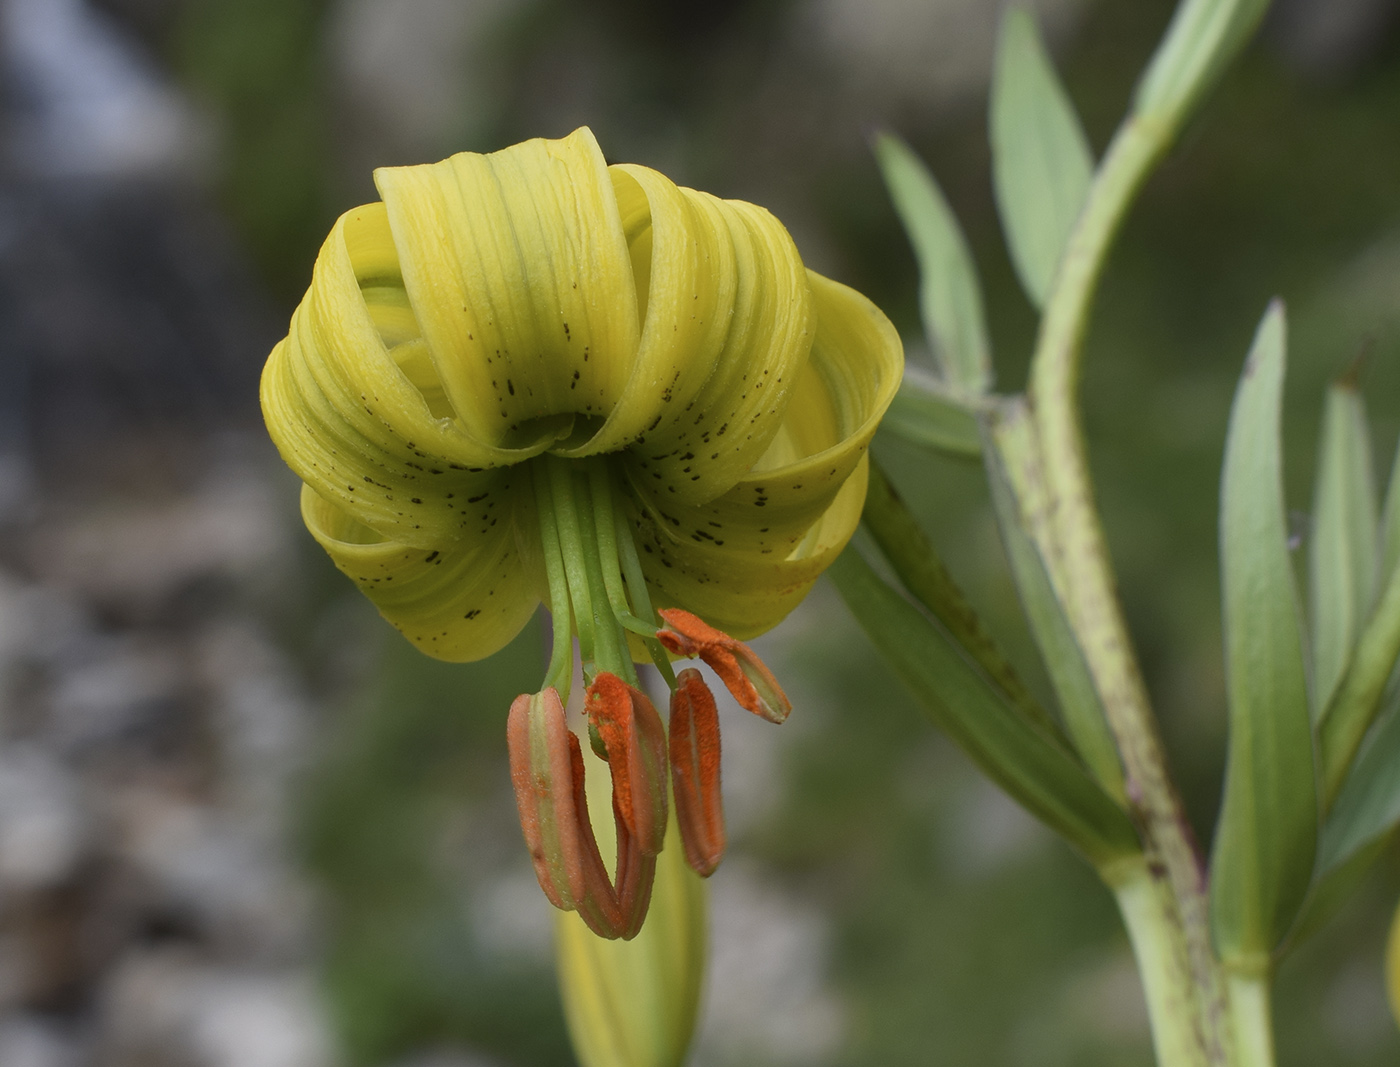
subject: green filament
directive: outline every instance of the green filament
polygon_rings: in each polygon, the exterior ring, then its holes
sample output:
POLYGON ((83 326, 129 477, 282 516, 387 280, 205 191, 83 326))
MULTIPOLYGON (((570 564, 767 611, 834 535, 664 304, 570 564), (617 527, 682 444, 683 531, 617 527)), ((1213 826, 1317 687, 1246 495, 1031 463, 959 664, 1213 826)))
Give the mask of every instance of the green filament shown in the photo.
POLYGON ((535 489, 545 566, 554 613, 554 644, 545 685, 554 685, 566 702, 573 665, 572 636, 577 631, 586 681, 590 683, 599 670, 611 672, 633 686, 640 684, 632 658, 629 632, 637 634, 670 688, 676 684, 669 658, 655 636, 658 625, 629 525, 614 503, 613 474, 603 457, 581 463, 544 456, 535 467, 535 489))
POLYGON ((536 467, 533 479, 544 560, 549 589, 553 635, 551 656, 543 688, 555 688, 562 702, 568 704, 573 671, 573 615, 565 562, 560 544, 554 507, 547 481, 536 467))

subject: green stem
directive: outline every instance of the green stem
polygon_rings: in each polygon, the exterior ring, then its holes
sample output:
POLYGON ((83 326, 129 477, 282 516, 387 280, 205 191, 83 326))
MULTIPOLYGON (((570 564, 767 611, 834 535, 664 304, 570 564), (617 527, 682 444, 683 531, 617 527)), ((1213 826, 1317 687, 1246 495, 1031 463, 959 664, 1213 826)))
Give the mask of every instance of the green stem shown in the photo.
POLYGON ((1031 368, 1030 392, 1046 477, 1053 503, 1051 569, 1062 589, 1069 619, 1080 642, 1123 760, 1126 786, 1143 833, 1148 863, 1163 869, 1166 889, 1154 927, 1156 937, 1173 941, 1173 952, 1143 956, 1144 969, 1170 959, 1174 965, 1144 978, 1175 1015, 1153 1014, 1154 1026, 1170 1027, 1166 1044, 1177 1057, 1162 1064, 1202 1066, 1231 1062, 1224 984, 1210 942, 1204 872, 1179 799, 1168 774, 1165 755, 1117 597, 1111 563, 1093 498, 1077 397, 1083 339, 1105 259, 1132 199, 1170 140, 1170 128, 1137 114, 1121 125, 1097 173, 1084 210, 1071 237, 1042 323, 1031 368), (1179 1042, 1177 1033, 1189 1023, 1195 1036, 1191 1043, 1179 1042))
POLYGON ((1269 983, 1269 975, 1247 976, 1231 973, 1228 978, 1229 1000, 1235 1038, 1236 1067, 1274 1067, 1275 1059, 1269 983))
POLYGON ((1180 933, 1175 900, 1160 868, 1155 872, 1146 862, 1138 861, 1122 872, 1124 876, 1112 886, 1130 939, 1143 984, 1158 1067, 1182 1067, 1202 1062, 1201 1036, 1195 1020, 1197 1009, 1191 987, 1192 971, 1188 952, 1180 933))

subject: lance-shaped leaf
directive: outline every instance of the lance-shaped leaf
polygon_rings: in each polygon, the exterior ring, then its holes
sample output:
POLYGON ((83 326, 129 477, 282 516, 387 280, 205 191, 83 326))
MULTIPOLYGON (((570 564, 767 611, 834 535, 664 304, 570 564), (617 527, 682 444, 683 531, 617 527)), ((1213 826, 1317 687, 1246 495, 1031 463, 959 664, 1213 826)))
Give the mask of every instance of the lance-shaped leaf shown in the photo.
POLYGON ((1021 7, 1010 8, 1002 20, 990 101, 990 125, 994 180, 997 203, 1012 259, 1024 290, 1038 309, 1044 306, 1070 233, 1084 204, 1093 171, 1092 155, 1084 131, 1044 47, 1031 14, 1021 7))
POLYGON ((1227 437, 1221 495, 1221 556, 1229 711, 1229 745, 1223 805, 1214 842, 1211 882, 1211 926, 1221 960, 1238 969, 1263 970, 1294 919, 1310 884, 1317 839, 1317 789, 1298 606, 1288 549, 1281 474, 1280 413, 1285 361, 1285 322, 1282 304, 1274 302, 1260 324, 1234 400, 1227 437))
POLYGON ((1319 871, 1303 908, 1281 952, 1291 952, 1325 926, 1349 900, 1363 880, 1373 864, 1385 851, 1393 836, 1393 828, 1391 834, 1383 834, 1331 867, 1325 867, 1320 859, 1319 871))
POLYGON ((1394 570, 1385 586, 1381 598, 1358 642, 1345 675, 1319 725, 1319 744, 1324 806, 1330 805, 1341 788, 1356 753, 1382 704, 1387 682, 1393 678, 1396 661, 1400 653, 1400 570, 1394 570))
POLYGON ((1121 802, 1125 797, 1122 766, 1103 705, 1086 661, 1057 592, 1040 545, 1049 543, 1049 495, 1041 474, 1034 430, 1025 399, 1003 401, 986 419, 991 446, 986 453, 988 477, 999 527, 1023 607, 1060 703, 1067 728, 1081 757, 1102 785, 1121 802))
POLYGON ((1313 528, 1309 556, 1310 616, 1312 634, 1314 714, 1321 715, 1341 680, 1372 605, 1376 552, 1377 511, 1369 436, 1364 405, 1351 376, 1329 387, 1324 412, 1313 513, 1313 528))
POLYGON ((1397 453, 1393 462, 1384 507, 1380 537, 1381 549, 1379 577, 1383 584, 1400 564, 1400 446, 1397 446, 1397 453))
POLYGON ((1126 814, 1070 754, 1017 712, 941 628, 877 575, 855 549, 848 547, 828 571, 847 605, 891 667, 917 697, 930 719, 947 733, 999 785, 1031 813, 1067 839, 1101 870, 1140 852, 1136 833, 1126 814))
POLYGON ((1393 685, 1395 664, 1400 651, 1400 465, 1398 461, 1392 473, 1380 535, 1380 571, 1376 583, 1377 601, 1352 654, 1347 671, 1327 707, 1319 726, 1319 745, 1325 805, 1330 806, 1341 789, 1356 753, 1381 708, 1388 681, 1393 685))
POLYGON ((953 579, 922 530, 877 462, 871 462, 869 487, 861 519, 906 589, 928 610, 1027 720, 1069 751, 1070 744, 1049 712, 1029 692, 996 640, 953 579))
POLYGON ((1181 0, 1166 35, 1156 51, 1137 89, 1134 104, 1136 114, 1173 126, 1178 125, 1249 39, 1270 4, 1270 0, 1181 0))
POLYGON ((971 393, 984 393, 992 384, 990 349, 981 293, 971 253, 951 211, 931 174, 910 147, 893 134, 882 132, 874 140, 874 151, 888 189, 916 255, 920 276, 920 306, 925 329, 945 377, 952 384, 971 393))
POLYGON ((1392 699, 1387 712, 1376 725, 1339 793, 1324 825, 1319 850, 1319 870, 1328 871, 1345 863, 1357 853, 1392 831, 1400 821, 1400 700, 1392 699))
POLYGON ((949 389, 932 376, 906 365, 905 376, 881 424, 881 432, 894 435, 917 445, 958 458, 978 458, 981 452, 981 443, 975 414, 967 405, 951 394, 949 389))

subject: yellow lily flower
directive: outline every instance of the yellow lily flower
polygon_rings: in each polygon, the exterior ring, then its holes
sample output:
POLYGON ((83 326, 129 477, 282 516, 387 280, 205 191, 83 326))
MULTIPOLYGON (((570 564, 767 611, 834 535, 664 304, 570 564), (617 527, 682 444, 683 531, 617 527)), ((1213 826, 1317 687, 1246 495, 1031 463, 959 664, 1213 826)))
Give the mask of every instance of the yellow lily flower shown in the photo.
MULTIPOLYGON (((454 662, 484 658, 516 637, 542 600, 554 616, 554 652, 541 694, 512 711, 513 763, 522 815, 549 829, 537 837, 537 867, 552 899, 571 902, 582 891, 603 936, 632 935, 641 923, 666 814, 666 766, 648 757, 654 711, 637 690, 633 659, 651 657, 675 688, 655 608, 674 609, 723 633, 694 645, 741 665, 733 678, 771 680, 738 640, 772 628, 798 603, 850 538, 859 520, 867 481, 866 447, 900 380, 903 350, 889 321, 862 295, 805 269, 788 232, 762 208, 685 189, 645 166, 609 165, 586 127, 561 140, 532 140, 489 155, 463 153, 433 165, 377 170, 381 202, 350 210, 337 221, 317 259, 311 286, 263 371, 262 404, 269 431, 286 462, 303 479, 302 513, 310 532, 391 623, 428 654, 454 662), (570 756, 556 705, 566 702, 577 636, 589 685, 593 747, 601 754, 625 739, 634 757, 609 760, 620 841, 642 850, 619 860, 618 888, 598 881, 582 794, 582 762, 570 756)), ((670 749, 694 774, 718 775, 717 734, 712 757, 670 749)), ((716 863, 713 803, 706 810, 705 865, 716 863)), ((718 792, 696 783, 695 798, 718 792)))

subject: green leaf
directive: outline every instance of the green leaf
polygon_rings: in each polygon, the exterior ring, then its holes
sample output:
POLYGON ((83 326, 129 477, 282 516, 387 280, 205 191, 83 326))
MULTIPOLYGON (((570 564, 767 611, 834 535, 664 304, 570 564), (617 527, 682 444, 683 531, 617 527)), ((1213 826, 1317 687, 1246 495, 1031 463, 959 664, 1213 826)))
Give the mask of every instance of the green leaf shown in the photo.
POLYGON ((997 643, 953 579, 922 530, 877 462, 871 459, 868 491, 862 514, 864 525, 906 589, 928 609, 1020 714, 1069 752, 1070 744, 1049 712, 1032 696, 997 643))
POLYGON ((1121 761, 1107 717, 1083 652, 1072 629, 1039 544, 1049 544, 1049 492, 1042 479, 1034 429, 1025 399, 1004 401, 987 420, 993 447, 986 451, 988 477, 997 520, 1020 598, 1058 699, 1067 728, 1081 757, 1100 783, 1121 803, 1126 799, 1121 761))
POLYGON ((1352 856, 1395 828, 1400 821, 1400 700, 1392 699, 1384 717, 1377 723, 1341 790, 1324 826, 1319 849, 1319 870, 1329 871, 1347 862, 1352 856))
POLYGON ((1319 744, 1325 811, 1336 797, 1356 753, 1375 718, 1400 653, 1400 569, 1392 572, 1377 606, 1358 642, 1345 675, 1319 725, 1319 744))
POLYGON ((1391 831, 1381 835, 1329 868, 1320 870, 1294 928, 1290 931, 1284 951, 1290 952, 1323 928, 1348 900, 1360 884, 1373 863, 1382 855, 1394 834, 1394 826, 1391 831))
POLYGON ((1386 494, 1380 535, 1381 553, 1379 580, 1382 586, 1395 571, 1400 562, 1400 447, 1398 445, 1386 494))
POLYGON ((1259 326, 1236 393, 1227 436, 1221 494, 1221 558, 1229 706, 1229 744, 1223 805, 1214 843, 1211 880, 1211 920, 1217 950, 1227 966, 1260 973, 1287 932, 1308 890, 1316 847, 1318 810, 1315 767, 1298 606, 1288 546, 1282 486, 1280 421, 1285 359, 1285 324, 1282 304, 1272 303, 1259 326))
POLYGON ((1054 70, 1031 15, 1021 7, 1009 8, 1002 21, 990 100, 990 126, 994 180, 997 203, 1013 261, 1024 289, 1037 308, 1043 308, 1071 230, 1084 206, 1094 167, 1089 144, 1071 103, 1054 70))
POLYGON ((1377 512, 1368 426, 1362 400, 1353 381, 1347 379, 1329 387, 1324 412, 1313 513, 1313 529, 1309 554, 1310 608, 1312 635, 1314 713, 1320 716, 1339 685, 1372 605, 1377 544, 1377 512))
POLYGON ((920 271, 920 306, 926 333, 946 379, 953 385, 974 395, 986 392, 992 385, 990 349, 981 294, 975 267, 966 242, 951 211, 931 174, 910 147, 894 135, 884 131, 875 136, 873 147, 879 167, 914 250, 920 271))
POLYGON ((881 579, 852 546, 846 549, 828 571, 847 605, 893 669, 917 697, 931 720, 946 732, 999 785, 1031 813, 1061 834, 1101 870, 1140 852, 1136 833, 1126 814, 1065 750, 1017 713, 942 628, 881 579))
POLYGON ((1135 114, 1173 127, 1179 124, 1247 42, 1270 4, 1270 0, 1181 0, 1165 36, 1138 85, 1134 105, 1135 114))
POLYGON ((892 434, 917 445, 958 458, 975 459, 981 456, 981 441, 975 413, 931 375, 922 373, 907 364, 904 379, 881 423, 880 431, 892 434))

